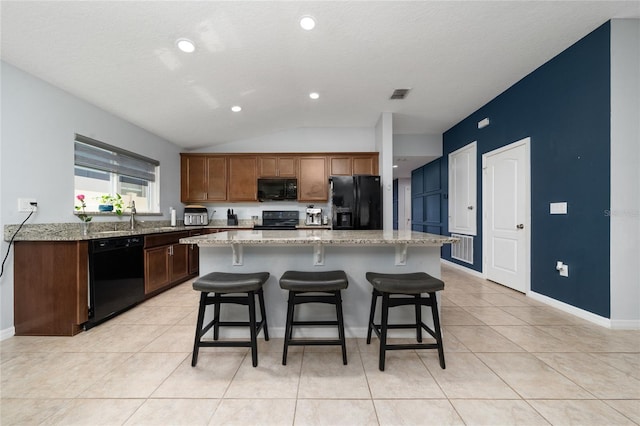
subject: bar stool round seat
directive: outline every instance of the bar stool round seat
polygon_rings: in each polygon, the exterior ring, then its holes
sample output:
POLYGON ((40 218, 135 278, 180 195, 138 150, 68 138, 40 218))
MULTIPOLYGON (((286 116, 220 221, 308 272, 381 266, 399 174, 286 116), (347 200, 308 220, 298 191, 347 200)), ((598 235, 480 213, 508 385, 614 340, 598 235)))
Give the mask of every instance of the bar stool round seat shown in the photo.
POLYGON ((367 280, 372 284, 374 288, 381 292, 408 294, 416 294, 440 291, 444 289, 444 282, 424 272, 397 274, 385 274, 369 272, 366 275, 367 280))
POLYGON ((286 365, 288 346, 321 345, 341 345, 342 351, 343 364, 347 365, 347 358, 341 295, 341 290, 348 288, 348 279, 344 271, 317 271, 311 272, 290 270, 285 272, 281 277, 279 282, 281 288, 289 291, 282 364, 286 365), (336 309, 336 321, 322 321, 318 320, 298 321, 294 319, 295 306, 306 303, 318 303, 333 304, 336 309), (293 326, 338 326, 338 339, 293 339, 293 326))
POLYGON ((257 349, 257 336, 263 329, 265 340, 269 340, 265 305, 263 291, 263 286, 270 277, 269 272, 243 273, 233 273, 213 272, 200 277, 192 283, 193 289, 201 293, 192 360, 192 367, 196 366, 200 347, 251 347, 252 363, 255 368, 258 364, 257 349), (249 321, 220 321, 222 304, 238 304, 248 306, 249 314, 249 321), (250 341, 239 341, 235 340, 225 341, 219 341, 219 330, 220 326, 249 327, 250 333, 250 341), (206 309, 210 305, 214 305, 213 319, 205 326, 204 321, 206 309), (260 321, 256 320, 255 298, 257 294, 260 308, 260 321), (213 327, 213 340, 202 340, 202 337, 213 327))
POLYGON ((233 273, 213 272, 200 277, 192 284, 194 290, 204 292, 204 291, 218 293, 239 293, 259 290, 268 279, 270 275, 268 272, 250 273, 238 274, 240 273, 233 273))
POLYGON ((366 278, 373 287, 371 308, 366 343, 370 344, 373 330, 380 340, 379 369, 384 372, 385 366, 385 356, 387 350, 419 349, 437 349, 441 368, 445 369, 444 353, 437 301, 436 292, 444 289, 444 282, 424 272, 397 274, 387 274, 371 272, 366 272, 366 278), (414 305, 415 309, 415 323, 405 324, 388 324, 389 307, 401 306, 414 305), (387 344, 388 329, 405 329, 415 327, 417 344, 387 344), (422 306, 431 306, 434 328, 432 329, 422 322, 422 306), (380 325, 374 322, 376 306, 378 297, 382 297, 381 316, 380 325), (422 330, 426 331, 435 339, 436 343, 422 343, 422 330))

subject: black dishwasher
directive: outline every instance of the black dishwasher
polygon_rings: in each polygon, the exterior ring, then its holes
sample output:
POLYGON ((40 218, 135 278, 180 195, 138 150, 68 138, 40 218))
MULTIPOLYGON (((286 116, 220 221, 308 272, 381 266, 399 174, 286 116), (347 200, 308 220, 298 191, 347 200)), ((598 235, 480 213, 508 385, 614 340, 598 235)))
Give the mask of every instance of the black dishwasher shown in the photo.
POLYGON ((93 240, 89 243, 89 319, 84 328, 88 329, 130 308, 144 299, 144 266, 143 237, 122 237, 93 240))

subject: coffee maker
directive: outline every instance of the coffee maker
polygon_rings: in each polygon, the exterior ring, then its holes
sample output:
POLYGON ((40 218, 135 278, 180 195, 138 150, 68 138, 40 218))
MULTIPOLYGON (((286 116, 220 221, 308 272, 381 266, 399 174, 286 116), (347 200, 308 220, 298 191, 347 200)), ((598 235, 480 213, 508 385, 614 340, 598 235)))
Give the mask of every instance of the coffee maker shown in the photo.
POLYGON ((322 225, 322 209, 320 208, 316 208, 315 209, 313 205, 310 205, 306 210, 306 217, 305 224, 308 225, 322 225))

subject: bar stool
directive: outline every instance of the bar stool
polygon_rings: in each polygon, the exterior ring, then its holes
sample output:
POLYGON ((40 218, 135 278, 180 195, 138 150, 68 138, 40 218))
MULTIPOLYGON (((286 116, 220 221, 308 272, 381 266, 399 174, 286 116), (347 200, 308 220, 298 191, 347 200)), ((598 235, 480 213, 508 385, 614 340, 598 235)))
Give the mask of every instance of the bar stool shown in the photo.
POLYGON ((445 370, 445 362, 441 330, 436 296, 436 292, 444 289, 444 282, 423 272, 400 274, 386 274, 367 272, 365 277, 373 286, 372 300, 366 344, 370 344, 372 329, 380 340, 379 365, 380 371, 384 371, 386 350, 420 349, 437 349, 441 368, 445 370), (415 305, 415 323, 409 324, 388 324, 389 307, 415 305), (417 344, 397 344, 391 345, 387 344, 387 335, 388 329, 401 329, 404 328, 415 328, 417 344), (421 306, 431 306, 434 330, 430 329, 422 322, 421 313, 421 306), (378 296, 382 296, 381 317, 381 324, 374 324, 374 315, 378 296), (429 333, 435 339, 437 343, 422 343, 422 329, 429 333), (422 293, 428 294, 424 297, 422 293))
POLYGON ((281 289, 289 290, 282 365, 286 365, 288 346, 319 345, 338 345, 342 347, 343 364, 347 365, 347 358, 343 318, 341 292, 348 287, 348 280, 344 271, 320 271, 316 272, 286 271, 279 280, 281 289), (306 321, 294 321, 294 306, 306 303, 324 303, 336 305, 336 321, 320 321, 316 320, 306 321), (294 326, 338 326, 339 339, 301 339, 297 340, 292 338, 294 326))
POLYGON ((193 284, 193 289, 201 293, 191 366, 196 367, 200 347, 251 347, 253 368, 258 365, 257 350, 257 336, 263 329, 265 341, 269 341, 266 313, 262 287, 271 275, 267 272, 247 273, 234 273, 212 272, 196 279, 193 284), (247 305, 249 309, 249 321, 240 322, 236 321, 220 321, 220 306, 225 303, 247 305), (219 341, 219 326, 248 326, 250 330, 250 341, 219 341), (206 306, 214 304, 214 316, 211 322, 203 327, 206 306), (261 317, 260 322, 256 322, 255 295, 258 295, 261 317), (213 341, 202 341, 202 336, 213 327, 213 341))

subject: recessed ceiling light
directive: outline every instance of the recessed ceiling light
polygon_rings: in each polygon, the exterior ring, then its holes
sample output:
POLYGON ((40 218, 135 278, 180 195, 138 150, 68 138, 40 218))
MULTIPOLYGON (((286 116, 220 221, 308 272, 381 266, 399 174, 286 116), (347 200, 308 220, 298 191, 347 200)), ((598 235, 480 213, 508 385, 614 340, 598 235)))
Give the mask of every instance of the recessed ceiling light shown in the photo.
POLYGON ((395 168, 398 168, 398 165, 394 165, 391 167, 395 168))
POLYGON ((234 112, 239 112, 243 109, 239 106, 232 106, 231 109, 234 112))
POLYGON ((187 39, 183 38, 176 40, 176 46, 182 51, 186 53, 191 53, 195 51, 195 44, 191 41, 187 39))
POLYGON ((313 17, 309 16, 303 16, 300 20, 300 26, 305 30, 309 31, 311 30, 315 27, 316 23, 313 17))
POLYGON ((311 92, 309 95, 310 98, 314 100, 318 99, 320 97, 319 93, 315 92, 311 92))

